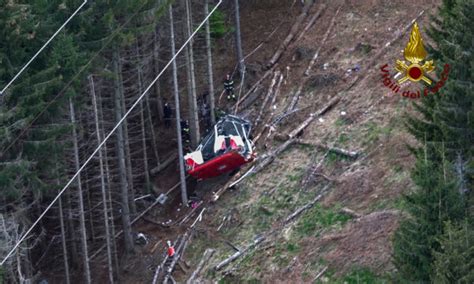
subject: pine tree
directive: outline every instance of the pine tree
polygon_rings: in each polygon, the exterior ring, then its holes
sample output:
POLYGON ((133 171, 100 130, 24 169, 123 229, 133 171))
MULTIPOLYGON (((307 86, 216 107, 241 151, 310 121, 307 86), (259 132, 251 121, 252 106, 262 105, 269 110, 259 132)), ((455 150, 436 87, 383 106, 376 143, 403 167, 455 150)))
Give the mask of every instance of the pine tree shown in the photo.
POLYGON ((422 98, 421 103, 416 103, 415 107, 421 116, 412 116, 407 120, 408 130, 424 147, 412 149, 418 159, 412 179, 417 186, 406 198, 409 217, 402 221, 394 239, 394 261, 403 279, 431 281, 444 278, 452 279, 466 276, 451 267, 441 270, 441 261, 455 261, 448 243, 449 235, 457 230, 453 227, 445 226, 446 221, 457 224, 473 212, 474 198, 473 190, 474 186, 474 93, 472 84, 474 77, 473 35, 474 29, 472 12, 474 8, 474 0, 444 0, 437 18, 433 18, 434 23, 429 32, 435 44, 428 48, 438 67, 438 79, 442 80, 442 71, 449 64, 450 74, 439 93, 422 98), (454 278, 450 273, 460 274, 454 278), (449 250, 442 250, 443 245, 449 250))
POLYGON ((472 13, 474 6, 474 0, 444 0, 440 10, 440 18, 433 18, 436 26, 432 26, 428 33, 434 41, 436 46, 430 46, 429 50, 435 60, 437 67, 438 78, 442 79, 441 74, 444 68, 445 64, 449 64, 450 73, 446 83, 437 94, 423 98, 422 103, 416 105, 417 110, 422 114, 422 118, 411 117, 407 123, 410 131, 419 141, 444 141, 446 145, 446 154, 450 160, 460 159, 465 168, 460 178, 466 179, 466 183, 472 187, 474 180, 474 168, 472 164, 474 152, 474 106, 474 90, 473 86, 474 74, 473 68, 474 64, 474 45, 472 44, 474 36, 474 28, 472 24, 474 17, 472 13))
MULTIPOLYGON (((394 237, 394 262, 401 276, 405 280, 428 281, 432 271, 433 251, 439 251, 440 246, 437 239, 443 232, 443 223, 450 220, 459 220, 463 218, 464 214, 464 206, 460 195, 456 188, 456 183, 449 171, 449 165, 447 162, 435 163, 428 159, 429 155, 427 152, 424 157, 419 157, 412 175, 412 179, 416 186, 413 192, 409 193, 405 198, 407 211, 409 217, 401 221, 400 226, 394 237)), ((442 152, 436 154, 442 156, 442 152)))
POLYGON ((432 280, 436 283, 474 283, 474 230, 471 223, 466 219, 457 225, 450 222, 447 222, 444 229, 444 234, 439 238, 440 246, 440 252, 434 252, 435 261, 432 280))

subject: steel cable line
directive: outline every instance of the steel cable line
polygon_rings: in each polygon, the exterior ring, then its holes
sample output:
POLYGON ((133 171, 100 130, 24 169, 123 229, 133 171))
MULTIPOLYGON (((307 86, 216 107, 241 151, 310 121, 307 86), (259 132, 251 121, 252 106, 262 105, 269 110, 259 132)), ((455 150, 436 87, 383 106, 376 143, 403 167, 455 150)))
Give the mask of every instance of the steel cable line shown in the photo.
POLYGON ((0 95, 4 95, 3 94, 10 86, 24 71, 36 58, 49 44, 59 33, 76 15, 79 11, 88 1, 89 0, 84 0, 84 1, 75 11, 61 26, 48 40, 35 54, 17 73, 7 84, 0 92, 0 95))
POLYGON ((102 147, 114 133, 127 117, 135 108, 145 96, 148 92, 158 80, 162 76, 166 70, 173 62, 189 43, 207 21, 210 17, 217 9, 221 4, 223 0, 219 0, 219 1, 216 5, 190 36, 178 50, 168 63, 165 65, 161 71, 148 86, 145 90, 109 133, 84 163, 76 172, 74 175, 51 202, 15 245, 4 258, 0 264, 3 265, 6 261, 31 232, 46 214, 50 210, 54 204, 72 183, 89 163, 102 147))
POLYGON ((49 107, 59 99, 84 70, 88 68, 89 66, 98 56, 110 43, 115 37, 141 10, 146 4, 146 3, 140 6, 138 10, 131 15, 126 21, 115 30, 113 32, 110 36, 105 42, 105 43, 91 58, 66 84, 64 88, 49 102, 47 104, 33 119, 21 132, 8 146, 0 152, 0 158, 24 135, 43 114, 49 107))

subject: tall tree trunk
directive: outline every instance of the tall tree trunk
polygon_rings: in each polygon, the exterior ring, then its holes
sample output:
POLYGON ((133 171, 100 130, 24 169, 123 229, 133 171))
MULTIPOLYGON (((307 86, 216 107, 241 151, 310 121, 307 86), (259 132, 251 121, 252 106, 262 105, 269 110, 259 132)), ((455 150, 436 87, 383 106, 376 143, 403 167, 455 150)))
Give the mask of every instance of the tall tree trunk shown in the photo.
MULTIPOLYGON (((146 187, 144 187, 148 190, 148 189, 151 185, 149 173, 148 156, 147 150, 146 135, 145 119, 144 114, 145 111, 143 101, 142 99, 140 102, 140 121, 141 126, 143 155, 144 171, 146 187)), ((138 71, 138 78, 139 92, 141 95, 142 91, 142 74, 140 66, 137 71, 138 71)), ((146 194, 145 192, 142 193, 146 194)))
MULTIPOLYGON (((194 54, 193 47, 193 40, 191 40, 187 46, 187 50, 186 65, 188 69, 189 78, 188 78, 191 89, 188 95, 190 122, 189 120, 190 125, 191 143, 193 148, 197 146, 200 140, 200 134, 199 121, 197 101, 196 86, 195 77, 194 54)), ((192 33, 192 21, 191 6, 188 0, 184 0, 186 9, 186 33, 187 37, 190 37, 192 33)))
MULTIPOLYGON (((160 160, 158 152, 157 141, 157 137, 153 123, 153 121, 151 113, 149 101, 149 97, 145 95, 145 105, 147 112, 147 118, 149 122, 151 136, 152 138, 152 146, 153 150, 156 160, 156 165, 159 166, 160 164, 160 160)), ((137 69, 138 73, 138 77, 139 93, 141 94, 143 91, 143 73, 141 65, 139 64, 137 69)), ((140 48, 138 40, 137 41, 136 46, 136 50, 137 58, 140 59, 140 48)), ((160 102, 159 107, 163 111, 162 107, 163 107, 161 103, 160 102)), ((155 68, 155 72, 158 74, 159 70, 155 68)), ((158 85, 155 85, 155 87, 159 89, 158 85)), ((157 54, 155 55, 154 53, 154 56, 158 56, 157 54)), ((160 100, 161 98, 161 94, 159 99, 160 100)), ((142 105, 141 108, 142 110, 142 105)))
POLYGON ((159 166, 161 164, 160 161, 157 143, 157 137, 153 123, 153 119, 152 118, 150 104, 148 96, 145 96, 145 102, 147 113, 148 123, 150 128, 150 132, 152 136, 152 144, 153 150, 155 157, 156 161, 156 165, 159 166))
MULTIPOLYGON (((71 284, 70 280, 69 263, 67 250, 66 237, 65 225, 64 218, 63 210, 62 197, 59 197, 58 201, 59 209, 59 214, 61 233, 61 238, 63 254, 63 259, 65 272, 66 284, 71 284)), ((56 166, 56 173, 57 177, 56 182, 59 187, 60 184, 58 166, 56 166)))
MULTIPOLYGON (((81 241, 82 245, 84 272, 86 280, 86 283, 91 284, 91 278, 88 253, 87 237, 84 212, 84 206, 82 186, 81 177, 80 173, 77 177, 78 198, 79 206, 80 227, 81 241)), ((70 117, 72 126, 73 142, 75 162, 76 171, 79 171, 80 167, 79 154, 78 143, 78 139, 76 127, 76 122, 73 103, 71 98, 69 99, 70 111, 70 117)))
MULTIPOLYGON (((178 146, 179 161, 180 181, 182 202, 185 206, 188 200, 187 195, 186 182, 184 168, 184 162, 181 132, 180 117, 180 105, 178 84, 176 59, 174 59, 172 64, 173 74, 173 85, 175 101, 176 111, 176 126, 178 146)), ((170 5, 169 8, 170 27, 171 49, 171 54, 173 58, 176 53, 173 16, 172 5, 170 5)))
MULTIPOLYGON (((125 251, 128 253, 133 253, 133 242, 131 228, 130 213, 129 200, 127 176, 125 154, 125 148, 123 125, 117 128, 117 152, 119 171, 121 194, 121 213, 124 236, 125 251)), ((115 50, 113 56, 113 65, 115 77, 114 84, 114 90, 115 114, 116 124, 120 121, 122 117, 121 88, 118 50, 115 50)))
POLYGON ((93 212, 91 202, 89 183, 89 176, 87 172, 85 174, 85 183, 84 181, 85 187, 85 191, 87 199, 87 204, 88 208, 86 211, 88 212, 89 218, 88 217, 89 225, 89 236, 91 243, 94 243, 95 241, 95 234, 93 222, 93 212))
MULTIPOLYGON (((129 193, 129 201, 130 211, 132 215, 136 215, 136 208, 134 199, 135 197, 135 190, 133 181, 133 177, 131 157, 131 153, 129 139, 128 126, 128 122, 126 118, 123 122, 123 134, 125 150, 126 170, 128 183, 129 193)), ((125 98, 123 84, 122 70, 122 66, 120 62, 120 54, 117 50, 118 59, 119 58, 118 62, 119 70, 119 80, 120 84, 119 87, 121 99, 121 116, 125 115, 126 109, 125 98)))
POLYGON ((73 268, 78 266, 79 255, 78 254, 78 249, 77 245, 78 243, 76 231, 74 225, 74 221, 72 211, 73 206, 72 205, 72 195, 70 191, 66 192, 67 196, 66 202, 67 208, 66 212, 67 216, 67 221, 68 229, 71 241, 71 264, 73 268))
MULTIPOLYGON (((109 279, 110 283, 114 283, 113 270, 112 256, 111 241, 111 236, 110 232, 109 223, 106 189, 103 156, 103 149, 99 149, 99 162, 101 185, 101 190, 103 207, 103 211, 106 239, 107 257, 108 265, 109 279)), ((89 78, 91 90, 94 113, 96 132, 98 146, 102 142, 101 131, 100 132, 99 122, 98 107, 94 84, 92 75, 89 78)))
MULTIPOLYGON (((160 72, 159 67, 159 24, 155 21, 155 25, 153 41, 153 61, 154 73, 157 74, 160 72)), ((158 80, 155 84, 154 88, 157 99, 157 103, 159 119, 161 121, 163 121, 164 116, 163 101, 160 88, 160 80, 158 80)), ((161 4, 162 0, 158 0, 158 2, 157 7, 161 7, 162 3, 161 4)))
POLYGON ((236 44, 237 58, 239 63, 240 79, 242 80, 244 77, 245 67, 242 48, 241 36, 240 21, 239 0, 234 0, 235 6, 235 19, 236 31, 235 29, 236 44))
MULTIPOLYGON (((216 122, 215 111, 215 94, 213 78, 213 73, 212 52, 212 48, 210 30, 210 20, 206 21, 206 45, 207 51, 208 67, 209 99, 210 109, 211 123, 213 126, 216 122)), ((209 0, 205 0, 204 8, 206 17, 209 13, 209 0)))
MULTIPOLYGON (((112 178, 110 172, 107 142, 103 144, 105 167, 107 189, 108 207, 110 210, 110 222, 111 236, 116 236, 115 223, 115 218, 113 208, 113 202, 111 185, 112 183, 112 178)), ((117 247, 116 242, 116 238, 112 237, 111 242, 113 254, 114 266, 116 272, 120 271, 119 270, 118 265, 119 264, 118 259, 117 247)), ((100 119, 103 123, 104 119, 101 100, 100 93, 98 97, 99 101, 99 106, 98 110, 99 110, 100 119)), ((103 124, 100 130, 101 132, 101 137, 105 137, 105 132, 103 124)), ((118 277, 115 278, 119 281, 118 277)))

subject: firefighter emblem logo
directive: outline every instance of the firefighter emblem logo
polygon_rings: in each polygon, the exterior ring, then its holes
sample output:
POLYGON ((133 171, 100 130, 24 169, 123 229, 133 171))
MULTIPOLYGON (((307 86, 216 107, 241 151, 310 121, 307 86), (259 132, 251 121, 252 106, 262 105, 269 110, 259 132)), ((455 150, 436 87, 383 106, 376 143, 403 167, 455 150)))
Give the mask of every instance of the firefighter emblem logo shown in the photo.
POLYGON ((443 87, 448 78, 450 70, 449 64, 444 64, 444 67, 437 81, 427 75, 435 70, 434 60, 426 60, 428 54, 424 47, 418 24, 414 22, 408 43, 407 44, 403 51, 404 60, 396 60, 395 67, 396 74, 394 75, 390 68, 388 63, 380 67, 381 72, 382 82, 384 86, 391 90, 392 93, 397 94, 401 92, 402 97, 413 99, 421 98, 422 96, 427 97, 430 93, 435 94, 443 87), (415 82, 424 82, 422 90, 410 90, 408 85, 403 83, 407 81, 415 82))
POLYGON ((421 80, 425 82, 426 84, 431 85, 432 83, 431 79, 430 79, 424 75, 430 73, 435 69, 433 60, 423 62, 427 56, 427 53, 423 45, 423 40, 420 33, 419 28, 417 23, 415 22, 412 29, 409 41, 407 45, 404 50, 404 56, 406 60, 411 64, 407 65, 405 61, 397 59, 395 69, 403 75, 405 76, 398 80, 398 83, 401 84, 407 80, 409 80, 413 82, 417 82, 421 80))

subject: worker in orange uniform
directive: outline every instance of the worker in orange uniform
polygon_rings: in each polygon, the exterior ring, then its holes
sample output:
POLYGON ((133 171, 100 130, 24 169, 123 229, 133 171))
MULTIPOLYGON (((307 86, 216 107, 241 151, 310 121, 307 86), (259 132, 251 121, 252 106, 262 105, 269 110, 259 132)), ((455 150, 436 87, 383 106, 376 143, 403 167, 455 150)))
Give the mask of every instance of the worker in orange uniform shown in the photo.
POLYGON ((173 245, 172 247, 171 241, 168 240, 167 242, 168 248, 167 253, 169 258, 172 258, 175 254, 175 249, 173 245))

